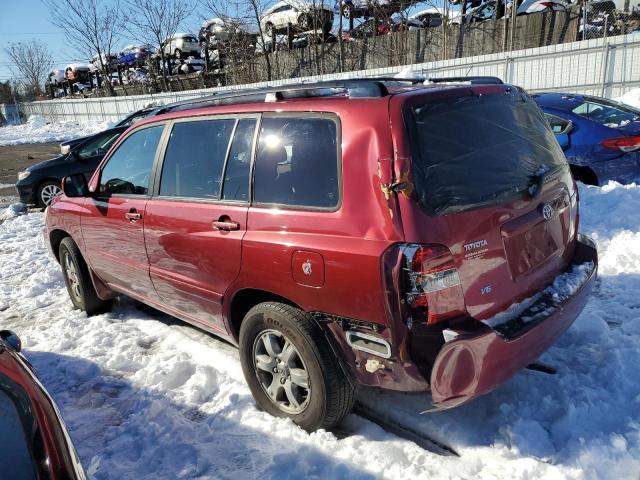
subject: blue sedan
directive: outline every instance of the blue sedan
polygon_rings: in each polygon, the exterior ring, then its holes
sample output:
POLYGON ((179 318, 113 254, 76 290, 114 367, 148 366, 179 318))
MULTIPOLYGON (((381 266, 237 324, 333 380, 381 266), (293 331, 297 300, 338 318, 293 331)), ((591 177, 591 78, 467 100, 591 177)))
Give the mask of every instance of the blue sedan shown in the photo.
POLYGON ((640 110, 604 98, 564 93, 542 93, 531 95, 545 114, 570 164, 575 179, 591 185, 601 185, 613 180, 623 183, 640 182, 640 110))

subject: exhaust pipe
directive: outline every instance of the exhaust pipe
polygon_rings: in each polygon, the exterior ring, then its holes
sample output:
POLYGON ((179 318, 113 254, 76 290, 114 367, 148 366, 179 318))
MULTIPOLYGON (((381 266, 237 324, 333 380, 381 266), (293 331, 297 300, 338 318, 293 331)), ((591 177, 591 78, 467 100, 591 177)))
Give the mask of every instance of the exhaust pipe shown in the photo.
POLYGON ((347 342, 352 348, 387 359, 391 357, 391 348, 388 342, 381 338, 354 330, 348 330, 346 333, 346 338, 347 342))

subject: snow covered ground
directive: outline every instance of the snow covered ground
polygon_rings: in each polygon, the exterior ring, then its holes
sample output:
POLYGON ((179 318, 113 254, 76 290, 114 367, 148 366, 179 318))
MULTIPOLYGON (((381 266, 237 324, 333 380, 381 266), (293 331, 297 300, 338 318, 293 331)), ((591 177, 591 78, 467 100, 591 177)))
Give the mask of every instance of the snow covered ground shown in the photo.
POLYGON ((111 126, 111 122, 96 121, 78 122, 73 121, 55 122, 48 122, 44 118, 36 116, 32 116, 25 124, 21 125, 0 127, 0 146, 16 145, 26 143, 41 143, 58 142, 89 135, 105 130, 111 126))
POLYGON ((0 226, 0 325, 21 334, 27 355, 61 409, 87 472, 94 479, 316 478, 543 479, 639 479, 640 469, 640 217, 640 186, 609 185, 602 187, 581 187, 581 230, 596 239, 600 253, 599 282, 581 317, 540 360, 559 369, 556 376, 524 370, 493 393, 452 411, 418 415, 427 406, 424 396, 366 392, 362 399, 371 407, 400 422, 449 444, 461 457, 440 457, 393 435, 356 415, 350 415, 344 425, 351 435, 341 439, 326 431, 308 434, 289 422, 257 411, 243 379, 236 349, 212 336, 155 311, 125 299, 110 313, 89 318, 71 307, 58 265, 46 252, 41 235, 43 215, 15 208, 0 213, 6 220, 0 226))
POLYGON ((620 97, 616 98, 615 100, 626 104, 636 108, 640 108, 640 88, 636 88, 629 91, 620 97))

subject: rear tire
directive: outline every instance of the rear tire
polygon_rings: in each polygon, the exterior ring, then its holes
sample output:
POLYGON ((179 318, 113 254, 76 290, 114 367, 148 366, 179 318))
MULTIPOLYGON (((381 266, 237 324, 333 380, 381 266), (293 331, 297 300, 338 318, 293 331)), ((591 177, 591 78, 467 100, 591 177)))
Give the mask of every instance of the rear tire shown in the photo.
POLYGON ((329 429, 337 425, 351 410, 354 400, 354 388, 342 369, 324 334, 315 321, 304 312, 290 305, 274 302, 267 302, 256 305, 246 314, 240 329, 240 357, 245 378, 254 397, 258 408, 278 417, 288 417, 305 430, 329 429))
POLYGON ((90 277, 88 268, 76 244, 71 237, 66 237, 61 241, 59 249, 59 257, 65 283, 70 298, 75 308, 85 311, 89 315, 107 312, 112 307, 112 300, 102 300, 98 297, 90 277))

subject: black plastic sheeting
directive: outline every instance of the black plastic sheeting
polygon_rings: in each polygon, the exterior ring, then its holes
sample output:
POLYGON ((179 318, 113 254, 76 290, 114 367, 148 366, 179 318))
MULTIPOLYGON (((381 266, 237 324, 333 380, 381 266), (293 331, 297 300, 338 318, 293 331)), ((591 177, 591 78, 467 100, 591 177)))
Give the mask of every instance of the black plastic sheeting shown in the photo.
POLYGON ((407 113, 407 123, 412 144, 413 170, 413 181, 420 205, 429 215, 442 215, 496 205, 525 196, 535 197, 546 175, 568 166, 562 150, 542 113, 534 101, 523 91, 511 87, 502 92, 486 94, 471 94, 443 99, 410 109, 407 113))

